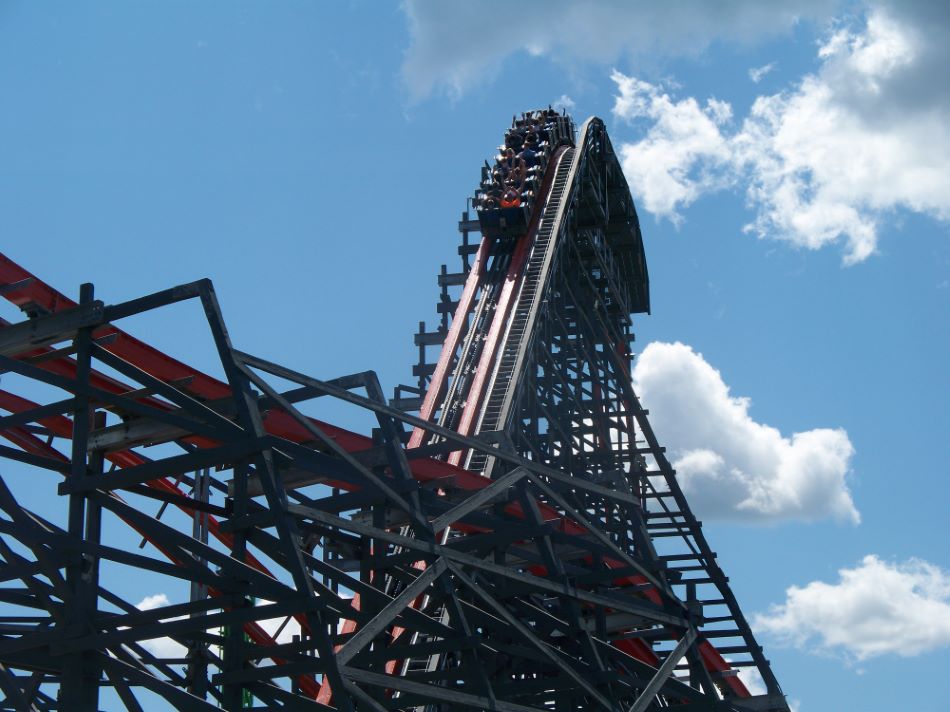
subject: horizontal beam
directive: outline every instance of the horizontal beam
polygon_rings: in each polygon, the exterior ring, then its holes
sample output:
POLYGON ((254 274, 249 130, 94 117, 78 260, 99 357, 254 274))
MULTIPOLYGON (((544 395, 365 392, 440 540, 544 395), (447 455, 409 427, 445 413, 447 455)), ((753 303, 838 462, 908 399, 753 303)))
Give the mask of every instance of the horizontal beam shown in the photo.
POLYGON ((80 329, 98 325, 103 323, 105 307, 102 301, 97 300, 87 304, 79 305, 73 308, 56 313, 40 316, 8 326, 0 330, 0 355, 13 356, 55 343, 73 339, 80 329))

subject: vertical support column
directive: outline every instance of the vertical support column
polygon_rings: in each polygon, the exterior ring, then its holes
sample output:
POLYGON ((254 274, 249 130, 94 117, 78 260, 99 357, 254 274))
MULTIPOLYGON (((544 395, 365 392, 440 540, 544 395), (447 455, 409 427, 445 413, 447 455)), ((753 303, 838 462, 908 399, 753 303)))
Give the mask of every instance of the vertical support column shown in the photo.
MULTIPOLYGON (((417 385, 420 394, 424 394, 428 388, 427 377, 423 367, 426 365, 426 345, 420 337, 418 347, 418 357, 419 371, 417 385)), ((419 332, 420 336, 425 333, 425 321, 419 321, 419 332)), ((446 314, 442 315, 447 318, 446 314)))
POLYGON ((468 208, 462 212, 460 226, 460 232, 462 236, 462 244, 458 251, 461 259, 463 272, 467 275, 471 268, 469 261, 469 232, 467 225, 470 219, 468 208), (464 224, 466 227, 462 227, 464 224))
MULTIPOLYGON (((188 670, 189 692, 202 699, 206 697, 208 690, 208 669, 207 644, 200 641, 193 641, 188 652, 189 661, 188 670)), ((195 500, 204 504, 209 503, 209 490, 210 472, 207 467, 195 472, 195 482, 193 496, 195 500)), ((207 511, 195 510, 193 517, 193 538, 203 544, 208 545, 209 517, 207 511)), ((191 581, 190 599, 192 603, 205 600, 209 594, 207 584, 191 581)), ((193 613, 191 617, 205 616, 205 611, 193 613)), ((204 560, 199 560, 199 564, 204 564, 204 560)))
MULTIPOLYGON (((240 623, 232 623, 224 628, 223 673, 240 671, 244 666, 245 662, 243 654, 244 642, 244 629, 240 623)), ((234 490, 232 516, 232 521, 242 522, 248 511, 248 464, 246 460, 235 464, 234 471, 234 490)), ((244 687, 238 683, 230 682, 222 684, 222 707, 230 712, 237 712, 243 708, 244 687)), ((231 545, 231 557, 242 562, 246 560, 247 552, 246 532, 243 526, 234 528, 231 545)), ((245 595, 235 595, 230 602, 230 609, 245 607, 248 603, 245 595)))
MULTIPOLYGON (((91 631, 91 623, 95 620, 98 596, 98 562, 96 558, 78 554, 72 557, 66 567, 66 582, 71 598, 66 604, 64 637, 76 637, 91 631)), ((98 708, 100 668, 97 652, 79 650, 64 657, 59 699, 60 709, 69 712, 95 712, 98 708)), ((102 457, 99 453, 88 459, 88 441, 92 423, 91 402, 86 392, 77 392, 73 424, 70 479, 76 481, 95 474, 96 463, 101 475, 102 457)), ((85 494, 78 492, 69 495, 68 514, 68 530, 71 540, 81 547, 90 534, 93 542, 98 543, 100 528, 100 509, 90 503, 88 510, 85 494)), ((91 367, 92 327, 86 327, 78 331, 75 341, 77 391, 88 387, 91 367)), ((80 305, 88 305, 94 301, 94 288, 90 282, 80 286, 80 305)))

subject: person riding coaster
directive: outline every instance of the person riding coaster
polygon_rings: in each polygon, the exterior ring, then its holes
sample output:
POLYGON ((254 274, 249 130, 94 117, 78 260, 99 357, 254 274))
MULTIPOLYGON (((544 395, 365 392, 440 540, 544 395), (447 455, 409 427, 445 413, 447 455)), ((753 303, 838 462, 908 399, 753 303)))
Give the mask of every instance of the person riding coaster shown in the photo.
POLYGON ((573 125, 570 118, 549 108, 522 113, 521 118, 513 117, 511 127, 506 132, 493 166, 484 165, 480 187, 473 200, 483 234, 516 236, 524 233, 527 229, 548 163, 556 146, 573 143, 573 125))

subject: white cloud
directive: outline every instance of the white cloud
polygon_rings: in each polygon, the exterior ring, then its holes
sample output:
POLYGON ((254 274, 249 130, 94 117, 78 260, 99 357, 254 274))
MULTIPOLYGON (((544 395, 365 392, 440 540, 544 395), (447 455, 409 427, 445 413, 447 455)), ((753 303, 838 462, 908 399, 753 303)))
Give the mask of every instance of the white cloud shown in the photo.
POLYGON ((750 79, 755 83, 759 83, 765 76, 774 70, 776 66, 775 61, 762 66, 750 69, 749 74, 750 79))
POLYGON ((762 3, 757 0, 725 0, 713 3, 674 0, 660 4, 643 0, 602 0, 597 3, 577 3, 572 0, 547 0, 515 5, 501 0, 488 0, 478 3, 447 3, 436 0, 405 0, 402 5, 409 24, 410 44, 401 70, 413 98, 420 100, 438 88, 456 96, 475 85, 489 81, 498 74, 506 58, 521 51, 536 57, 546 56, 569 65, 578 62, 613 63, 625 55, 640 56, 698 54, 716 39, 752 42, 790 30, 801 19, 825 19, 837 4, 836 0, 805 0, 762 3))
POLYGON ((637 360, 632 376, 644 406, 650 410, 651 422, 662 442, 667 446, 681 486, 700 518, 753 521, 814 520, 829 518, 857 523, 861 520, 846 483, 854 450, 845 430, 820 428, 785 436, 778 429, 756 421, 749 415, 750 399, 732 396, 720 373, 684 343, 649 343, 637 360))
POLYGON ((558 110, 569 111, 575 108, 575 103, 573 99, 566 94, 562 94, 553 104, 553 107, 558 110))
MULTIPOLYGON (((745 685, 752 696, 763 695, 767 693, 767 688, 761 675, 756 667, 748 666, 738 667, 738 676, 745 685)), ((732 661, 727 658, 727 663, 732 661)))
MULTIPOLYGON (((278 645, 292 642, 293 636, 301 634, 301 627, 299 622, 293 617, 279 617, 277 618, 265 619, 258 621, 259 625, 272 637, 276 635, 275 641, 278 645), (280 628, 279 634, 277 633, 280 628)), ((273 602, 268 601, 260 601, 257 605, 266 605, 273 602)))
MULTIPOLYGON (((291 643, 294 635, 300 635, 301 627, 298 621, 294 618, 278 617, 279 618, 262 619, 257 622, 267 634, 273 636, 281 629, 275 640, 277 644, 291 643)), ((184 658, 187 654, 186 647, 167 637, 160 637, 152 639, 139 641, 141 645, 154 655, 161 658, 184 658)), ((147 596, 135 606, 140 610, 147 611, 170 605, 168 597, 163 593, 147 596)), ((255 605, 271 605, 274 601, 260 600, 255 605)), ((176 620, 182 617, 177 617, 169 620, 176 620)))
POLYGON ((903 208, 945 220, 950 219, 950 128, 946 119, 950 93, 935 77, 935 67, 950 64, 947 23, 932 22, 916 5, 910 5, 920 16, 882 6, 871 9, 862 30, 840 27, 819 49, 820 68, 786 92, 758 97, 740 126, 731 131, 693 98, 673 100, 661 88, 615 72, 613 78, 619 88, 613 113, 622 120, 651 122, 643 139, 620 145, 631 187, 648 211, 678 221, 678 209, 689 205, 703 193, 734 184, 743 186, 755 216, 746 229, 762 237, 778 238, 811 250, 843 241, 846 265, 862 261, 876 251, 879 223, 894 209, 903 208))
MULTIPOLYGON (((139 641, 141 645, 153 655, 159 658, 184 658, 187 654, 187 650, 184 646, 170 638, 165 636, 147 640, 139 641)), ((147 611, 170 605, 169 599, 163 592, 146 597, 135 606, 142 611, 147 611)))
POLYGON ((179 659, 186 657, 187 653, 187 649, 182 645, 168 637, 163 636, 152 639, 139 641, 141 645, 153 655, 158 658, 166 659, 170 658, 179 659))
POLYGON ((839 582, 831 584, 816 580, 802 587, 792 586, 786 591, 787 601, 753 617, 753 627, 799 648, 842 654, 848 659, 860 661, 883 655, 916 656, 950 645, 950 573, 920 559, 911 559, 903 563, 889 563, 869 554, 856 568, 839 570, 839 582))
POLYGON ((135 606, 142 611, 148 611, 157 608, 169 605, 169 601, 166 595, 162 593, 147 596, 135 606))
POLYGON ((731 107, 726 103, 711 98, 703 108, 694 98, 674 101, 656 85, 613 71, 612 78, 619 89, 614 108, 615 115, 631 122, 643 119, 653 122, 643 139, 636 143, 623 143, 620 147, 621 162, 633 193, 647 210, 657 215, 679 222, 678 207, 689 205, 703 192, 722 187, 728 180, 725 171, 732 161, 732 150, 720 129, 731 119, 731 107))

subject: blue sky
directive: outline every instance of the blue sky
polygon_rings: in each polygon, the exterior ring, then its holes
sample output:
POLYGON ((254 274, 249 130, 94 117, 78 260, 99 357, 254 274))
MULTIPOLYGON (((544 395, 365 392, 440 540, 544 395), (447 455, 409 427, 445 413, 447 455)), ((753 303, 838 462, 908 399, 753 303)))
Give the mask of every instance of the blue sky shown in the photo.
MULTIPOLYGON (((751 616, 785 691, 802 712, 844 709, 943 711, 950 705, 938 685, 950 660, 950 556, 947 549, 950 250, 950 91, 940 72, 949 62, 950 13, 935 3, 734 2, 574 3, 298 2, 5 2, 0 5, 0 228, 3 252, 69 295, 93 280, 99 297, 111 303, 205 276, 213 278, 236 346, 324 378, 374 368, 387 390, 411 379, 412 335, 421 319, 434 324, 439 264, 456 268, 456 221, 513 113, 553 103, 606 121, 639 207, 651 277, 653 314, 637 319, 638 386, 747 615, 751 616)), ((183 305, 128 329, 199 367, 214 370, 212 349, 196 310, 183 305)))

